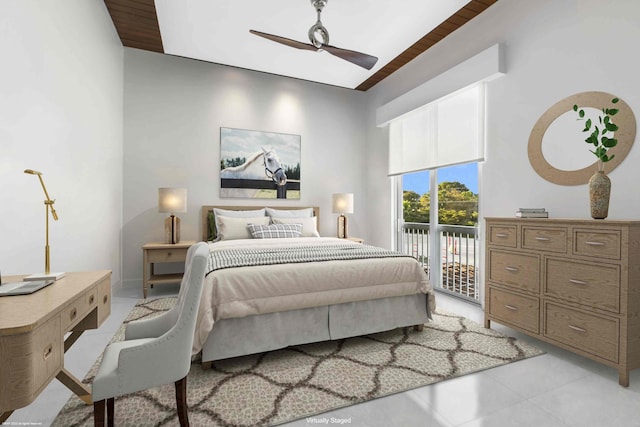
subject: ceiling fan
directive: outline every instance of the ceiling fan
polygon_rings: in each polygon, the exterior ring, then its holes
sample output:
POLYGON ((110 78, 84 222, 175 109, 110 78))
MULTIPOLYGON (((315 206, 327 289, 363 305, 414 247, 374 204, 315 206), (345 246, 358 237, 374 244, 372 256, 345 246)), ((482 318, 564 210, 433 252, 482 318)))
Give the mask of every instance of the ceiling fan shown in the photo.
POLYGON ((317 22, 309 30, 308 34, 311 44, 301 42, 287 38, 266 33, 254 30, 250 30, 251 33, 270 40, 292 47, 299 49, 315 51, 325 51, 333 55, 369 70, 376 64, 378 58, 370 55, 329 45, 329 34, 325 27, 321 24, 321 13, 328 0, 310 0, 317 13, 317 22))

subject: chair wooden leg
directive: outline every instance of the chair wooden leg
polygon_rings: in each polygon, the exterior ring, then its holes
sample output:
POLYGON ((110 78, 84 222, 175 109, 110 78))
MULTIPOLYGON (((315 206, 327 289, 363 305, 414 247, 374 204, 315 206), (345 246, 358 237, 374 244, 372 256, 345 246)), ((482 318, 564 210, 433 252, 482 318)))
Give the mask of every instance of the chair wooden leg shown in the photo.
POLYGON ((99 401, 94 401, 93 405, 94 407, 94 427, 104 427, 105 423, 105 400, 101 400, 99 401))
POLYGON ((114 427, 114 417, 115 419, 114 412, 114 398, 110 398, 108 399, 107 400, 107 426, 110 427, 114 427))
POLYGON ((184 378, 175 382, 176 396, 176 400, 178 416, 181 427, 189 427, 188 413, 187 402, 187 379, 185 376, 184 378))

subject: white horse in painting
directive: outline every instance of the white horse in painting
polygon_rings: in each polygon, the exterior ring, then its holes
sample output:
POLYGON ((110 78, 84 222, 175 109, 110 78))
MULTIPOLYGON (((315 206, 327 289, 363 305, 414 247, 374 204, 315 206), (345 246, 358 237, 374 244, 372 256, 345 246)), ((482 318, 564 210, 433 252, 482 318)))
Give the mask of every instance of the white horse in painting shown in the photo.
MULTIPOLYGON (((243 164, 238 166, 224 168, 220 173, 220 178, 241 179, 260 179, 271 180, 278 185, 285 185, 287 180, 286 174, 282 168, 278 157, 274 150, 261 147, 262 151, 257 152, 249 157, 243 164), (262 165, 258 160, 262 158, 262 165)), ((253 197, 258 191, 248 189, 244 191, 236 189, 221 189, 221 195, 229 197, 233 195, 237 197, 253 197)))

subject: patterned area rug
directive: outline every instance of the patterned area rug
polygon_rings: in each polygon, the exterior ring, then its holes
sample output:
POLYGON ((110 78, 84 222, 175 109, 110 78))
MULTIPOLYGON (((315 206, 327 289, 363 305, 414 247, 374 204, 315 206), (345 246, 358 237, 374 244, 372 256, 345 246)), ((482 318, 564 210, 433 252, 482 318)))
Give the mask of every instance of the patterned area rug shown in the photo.
MULTIPOLYGON (((514 338, 505 336, 460 316, 438 312, 421 332, 407 328, 355 338, 311 344, 215 362, 212 369, 203 371, 198 360, 194 361, 187 381, 190 423, 194 426, 243 426, 274 425, 418 387, 542 354, 541 350, 514 338)), ((177 426, 174 384, 115 398, 116 426, 177 426)), ((72 396, 54 421, 53 426, 93 426, 92 406, 86 406, 79 398, 72 396)), ((139 302, 124 322, 156 315, 169 309, 175 302, 175 297, 139 302)), ((90 383, 99 365, 99 359, 84 379, 84 383, 90 383)), ((124 324, 112 339, 121 340, 124 335, 124 324)))

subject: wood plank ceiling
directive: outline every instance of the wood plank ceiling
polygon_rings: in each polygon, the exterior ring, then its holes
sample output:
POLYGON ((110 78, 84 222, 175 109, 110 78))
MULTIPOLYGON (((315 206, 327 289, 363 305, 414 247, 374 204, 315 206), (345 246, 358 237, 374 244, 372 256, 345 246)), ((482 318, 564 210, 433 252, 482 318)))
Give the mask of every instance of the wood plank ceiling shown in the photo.
MULTIPOLYGON (((163 45, 156 12, 154 0, 104 0, 123 46, 161 53, 164 53, 163 45)), ((354 89, 361 91, 366 91, 430 48, 456 30, 484 11, 499 0, 471 0, 471 1, 384 66, 354 89)))

